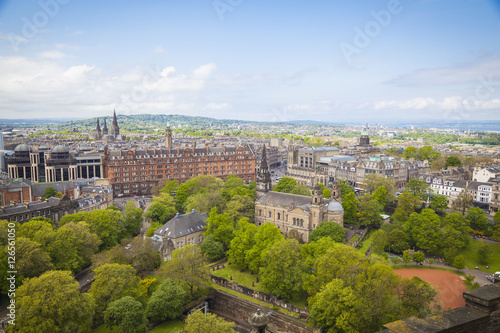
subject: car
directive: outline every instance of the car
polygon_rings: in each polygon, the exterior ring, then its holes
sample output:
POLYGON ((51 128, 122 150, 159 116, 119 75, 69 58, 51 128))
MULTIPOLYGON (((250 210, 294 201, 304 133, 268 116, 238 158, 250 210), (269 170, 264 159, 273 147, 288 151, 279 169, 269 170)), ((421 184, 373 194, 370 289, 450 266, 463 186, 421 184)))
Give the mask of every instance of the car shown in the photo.
POLYGON ((127 244, 129 245, 126 245, 125 249, 127 250, 131 249, 131 244, 127 244))

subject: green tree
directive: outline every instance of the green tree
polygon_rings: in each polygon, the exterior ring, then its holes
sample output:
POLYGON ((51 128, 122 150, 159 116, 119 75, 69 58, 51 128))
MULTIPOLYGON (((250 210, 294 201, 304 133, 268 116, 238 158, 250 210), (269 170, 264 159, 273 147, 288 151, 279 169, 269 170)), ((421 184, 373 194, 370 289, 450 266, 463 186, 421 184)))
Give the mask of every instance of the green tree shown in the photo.
POLYGON ((427 160, 432 163, 435 160, 440 156, 441 156, 441 153, 435 151, 432 147, 433 146, 424 146, 419 149, 420 158, 421 156, 422 160, 427 160))
MULTIPOLYGON (((297 185, 296 187, 292 189, 289 193, 294 194, 305 196, 311 196, 311 192, 309 188, 305 185, 297 185)), ((327 189, 323 189, 328 191, 330 191, 327 189)), ((329 197, 328 195, 327 199, 329 197)))
POLYGON ((220 214, 217 213, 217 209, 215 206, 210 212, 208 217, 206 221, 207 225, 204 234, 205 236, 212 235, 216 241, 220 242, 227 248, 234 236, 233 230, 235 222, 231 218, 228 213, 220 214))
POLYGON ((457 269, 457 270, 461 270, 464 269, 465 265, 465 261, 463 255, 457 255, 454 260, 453 263, 453 267, 457 269))
POLYGON ((389 250, 394 252, 395 253, 402 253, 406 250, 410 248, 410 246, 408 242, 408 238, 406 234, 403 230, 402 230, 398 228, 395 229, 389 233, 387 240, 387 245, 389 248, 389 250))
POLYGON ((366 201, 360 201, 358 206, 359 206, 360 211, 358 214, 359 221, 362 226, 379 226, 382 222, 382 218, 380 215, 382 212, 382 208, 380 204, 375 200, 371 199, 366 201))
POLYGON ((184 247, 176 249, 172 255, 172 259, 168 261, 160 268, 162 275, 173 279, 181 283, 185 283, 190 291, 190 295, 193 296, 195 291, 195 287, 203 287, 210 284, 208 266, 207 267, 208 262, 197 245, 189 245, 184 247))
POLYGON ((387 243, 388 239, 386 232, 383 230, 379 229, 373 233, 372 238, 371 252, 374 253, 379 254, 379 255, 383 253, 387 243))
POLYGON ((341 192, 341 196, 343 200, 347 194, 348 195, 350 193, 354 193, 354 190, 352 186, 350 185, 349 185, 348 181, 343 179, 339 179, 338 181, 338 185, 339 185, 341 192))
POLYGON ((141 303, 130 296, 126 296, 110 303, 104 313, 104 321, 107 328, 112 329, 116 327, 120 328, 120 332, 127 333, 143 333, 147 331, 147 327, 144 318, 144 310, 141 303))
POLYGON ((251 270, 257 272, 262 265, 261 264, 262 253, 269 247, 275 243, 283 239, 284 235, 281 233, 280 229, 273 224, 269 223, 265 223, 264 225, 259 226, 255 234, 254 239, 254 244, 245 254, 245 261, 248 265, 251 270))
POLYGON ((17 222, 10 222, 6 220, 0 220, 0 247, 6 246, 8 243, 9 233, 15 232, 17 237, 20 237, 19 232, 20 228, 20 224, 17 222), (11 226, 13 227, 9 227, 9 225, 11 226))
POLYGON ((43 200, 47 199, 51 197, 55 197, 57 193, 57 192, 54 187, 50 186, 49 186, 45 188, 44 195, 42 196, 42 200, 43 200))
POLYGON ((201 311, 197 311, 189 315, 186 320, 186 324, 184 328, 184 332, 187 333, 212 332, 210 333, 235 333, 236 331, 234 330, 235 324, 234 322, 227 322, 223 319, 214 314, 210 313, 205 314, 201 311))
POLYGON ((172 195, 174 191, 175 191, 178 189, 179 185, 178 181, 174 180, 169 180, 165 182, 165 186, 160 190, 160 193, 164 193, 167 194, 172 195))
POLYGON ((474 208, 470 208, 467 212, 466 218, 468 223, 473 230, 485 230, 490 226, 489 221, 484 212, 481 208, 476 207, 474 208))
POLYGON ((403 252, 402 260, 406 267, 406 264, 410 263, 412 261, 412 257, 410 252, 411 251, 407 250, 403 252))
POLYGON ((20 237, 15 240, 16 264, 16 269, 19 274, 27 278, 39 276, 46 271, 51 270, 53 267, 50 256, 41 248, 40 244, 24 237, 20 237))
POLYGON ((159 197, 154 197, 152 202, 146 211, 145 215, 146 219, 163 224, 169 220, 175 215, 176 211, 174 199, 168 194, 162 192, 159 197))
POLYGON ((344 210, 344 222, 348 224, 355 224, 357 217, 357 206, 359 202, 356 198, 354 192, 353 192, 346 194, 341 194, 343 195, 342 206, 344 210))
POLYGON ((437 254, 442 245, 441 240, 442 236, 441 231, 441 221, 438 215, 432 209, 424 209, 421 214, 412 213, 404 226, 404 229, 410 237, 411 243, 424 250, 437 254))
POLYGON ((422 252, 417 251, 413 253, 413 261, 418 264, 423 262, 425 259, 425 254, 422 252))
POLYGON ((448 169, 449 166, 453 166, 462 167, 462 161, 456 156, 448 156, 446 159, 445 169, 448 169))
POLYGON ((48 271, 39 277, 25 280, 23 284, 16 291, 16 325, 8 325, 8 332, 14 333, 47 332, 77 332, 90 333, 94 314, 94 303, 90 294, 86 293, 81 293, 79 284, 68 271, 48 271))
POLYGON ((442 195, 436 195, 431 198, 431 199, 429 207, 430 208, 436 211, 442 211, 448 209, 448 200, 446 196, 442 195))
POLYGON ((419 157, 418 153, 418 149, 412 146, 408 146, 410 147, 406 147, 403 151, 403 156, 406 160, 407 159, 415 158, 415 159, 419 157))
POLYGON ((44 234, 49 234, 54 231, 53 224, 49 222, 50 220, 31 219, 31 220, 21 225, 18 230, 17 237, 23 237, 28 238, 32 240, 36 240, 41 238, 44 234))
POLYGON ((405 189, 407 190, 416 197, 420 199, 422 201, 427 201, 427 197, 429 193, 430 189, 425 180, 421 179, 410 179, 408 183, 406 184, 405 189))
POLYGON ((396 186, 395 182, 393 178, 386 178, 378 174, 369 174, 364 177, 363 182, 363 187, 367 194, 372 195, 379 187, 383 186, 386 188, 386 192, 388 197, 388 200, 392 201, 394 199, 394 195, 396 191, 396 186))
POLYGON ((77 235, 74 229, 62 227, 55 232, 55 236, 51 240, 49 248, 49 252, 56 269, 61 270, 69 270, 75 272, 79 271, 83 265, 83 259, 78 252, 78 248, 74 245, 79 241, 77 235))
POLYGON ((298 184, 295 179, 294 179, 290 177, 284 177, 280 179, 280 180, 274 188, 273 191, 277 192, 290 193, 294 188, 298 186, 298 184))
POLYGON ((203 241, 200 245, 200 250, 201 250, 203 254, 205 254, 210 261, 214 261, 219 259, 223 257, 225 252, 224 251, 224 247, 222 243, 215 240, 213 235, 208 235, 203 241))
POLYGON ((329 237, 333 240, 340 243, 345 243, 345 230, 338 223, 331 221, 325 222, 319 224, 312 232, 309 237, 310 242, 318 240, 323 237, 329 237))
POLYGON ((127 259, 127 264, 131 265, 139 272, 143 272, 152 271, 156 269, 160 266, 161 262, 161 258, 159 252, 155 249, 155 245, 152 240, 147 238, 138 237, 133 239, 129 244, 132 246, 128 250, 122 245, 117 245, 120 251, 125 252, 125 256, 127 259))
POLYGON ((193 210, 193 209, 201 213, 209 213, 215 206, 221 212, 225 206, 225 202, 222 196, 222 192, 220 189, 216 190, 209 191, 208 189, 203 188, 197 193, 192 195, 187 199, 185 205, 187 213, 193 210))
POLYGON ((482 244, 479 248, 477 252, 478 256, 478 260, 480 264, 485 265, 487 265, 489 261, 489 255, 490 249, 488 245, 489 244, 482 244))
POLYGON ((224 212, 228 214, 230 218, 234 221, 238 221, 242 218, 246 218, 253 223, 254 219, 255 209, 254 203, 254 199, 249 196, 234 195, 229 202, 227 202, 224 212))
POLYGON ((136 275, 135 269, 131 265, 111 264, 104 264, 94 270, 94 279, 95 279, 90 288, 89 293, 95 301, 96 305, 96 318, 101 319, 104 312, 110 303, 126 296, 130 296, 135 298, 141 296, 141 292, 138 284, 140 280, 136 275))
POLYGON ((235 237, 231 240, 229 248, 227 252, 228 262, 235 263, 238 268, 244 269, 248 268, 248 264, 246 256, 247 251, 251 249, 255 244, 255 235, 259 229, 255 224, 249 223, 247 219, 243 219, 238 222, 238 227, 235 231, 234 235, 235 237))
POLYGON ((462 191, 453 202, 451 206, 451 210, 457 212, 462 213, 460 214, 465 215, 466 211, 472 206, 473 202, 472 198, 466 191, 462 191))
POLYGON ((261 265, 259 275, 264 289, 271 293, 280 297, 284 297, 288 299, 293 299, 301 292, 302 288, 303 275, 300 245, 296 239, 282 239, 265 250, 262 255, 261 265))
POLYGON ((147 228, 146 235, 147 237, 151 237, 153 236, 155 231, 159 229, 163 224, 160 222, 152 222, 148 229, 147 228))
POLYGON ((202 188, 209 192, 213 192, 221 190, 223 186, 223 181, 220 179, 212 176, 206 175, 202 175, 191 179, 180 185, 176 192, 176 201, 177 199, 176 207, 177 211, 181 212, 181 213, 185 211, 185 205, 189 196, 198 193, 202 188))
POLYGON ((380 186, 382 187, 377 188, 371 197, 375 200, 381 205, 382 209, 385 209, 386 205, 387 206, 389 198, 387 194, 387 190, 386 190, 385 186, 380 186))
POLYGON ((358 302, 363 301, 356 297, 351 287, 346 285, 341 279, 335 279, 326 285, 324 289, 309 300, 310 314, 311 318, 321 327, 327 330, 327 332, 358 332, 358 325, 356 325, 358 302))
POLYGON ((182 314, 184 302, 186 295, 185 291, 172 279, 167 279, 160 284, 160 285, 149 300, 146 309, 145 314, 149 320, 154 322, 177 319, 182 314))
POLYGON ((404 318, 412 316, 417 316, 421 318, 428 316, 432 313, 431 306, 435 301, 437 294, 433 287, 424 281, 417 277, 413 277, 412 279, 403 279, 401 283, 401 291, 400 295, 401 303, 401 317, 404 318))
POLYGON ((84 222, 69 222, 63 226, 58 229, 58 232, 66 228, 74 230, 77 239, 72 244, 76 249, 81 261, 84 266, 89 264, 94 254, 98 252, 101 241, 98 236, 90 231, 90 227, 88 223, 84 222))
POLYGON ((124 225, 126 232, 126 236, 130 236, 134 235, 138 233, 142 225, 143 219, 143 211, 141 208, 137 208, 134 202, 131 201, 126 204, 124 214, 124 225))
POLYGON ((398 202, 397 207, 394 213, 391 217, 394 220, 398 222, 402 222, 406 221, 409 216, 414 212, 416 208, 420 206, 419 199, 409 192, 405 190, 398 198, 398 202))

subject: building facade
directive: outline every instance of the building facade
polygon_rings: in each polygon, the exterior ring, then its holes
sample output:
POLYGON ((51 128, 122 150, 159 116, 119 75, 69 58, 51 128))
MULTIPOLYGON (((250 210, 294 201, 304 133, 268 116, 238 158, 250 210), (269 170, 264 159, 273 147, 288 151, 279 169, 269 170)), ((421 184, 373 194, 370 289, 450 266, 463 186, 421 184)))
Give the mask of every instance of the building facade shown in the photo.
POLYGON ((234 175, 241 178, 246 182, 255 181, 255 154, 249 146, 193 146, 189 148, 163 148, 123 150, 109 151, 106 147, 104 153, 104 176, 109 179, 115 196, 146 195, 151 194, 151 189, 161 180, 175 180, 181 183, 200 175, 210 175, 224 179, 229 175, 234 175))
POLYGON ((172 254, 175 249, 194 244, 200 245, 204 238, 203 235, 204 227, 208 224, 204 221, 208 218, 208 214, 200 214, 193 209, 190 213, 181 215, 177 212, 176 216, 155 231, 153 238, 154 243, 158 243, 156 247, 159 252, 162 259, 166 260, 170 260, 172 254))

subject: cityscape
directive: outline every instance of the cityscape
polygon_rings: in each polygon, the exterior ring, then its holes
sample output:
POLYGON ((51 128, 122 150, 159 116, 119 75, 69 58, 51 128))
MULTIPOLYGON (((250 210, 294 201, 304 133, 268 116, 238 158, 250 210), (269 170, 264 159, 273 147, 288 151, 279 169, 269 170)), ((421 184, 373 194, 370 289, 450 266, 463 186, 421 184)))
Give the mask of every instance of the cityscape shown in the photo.
POLYGON ((496 32, 500 26, 500 5, 494 0, 386 1, 272 3, 222 0, 180 3, 170 1, 85 3, 57 0, 0 2, 0 333, 67 332, 98 333, 136 332, 173 333, 432 332, 500 332, 500 46, 496 32))

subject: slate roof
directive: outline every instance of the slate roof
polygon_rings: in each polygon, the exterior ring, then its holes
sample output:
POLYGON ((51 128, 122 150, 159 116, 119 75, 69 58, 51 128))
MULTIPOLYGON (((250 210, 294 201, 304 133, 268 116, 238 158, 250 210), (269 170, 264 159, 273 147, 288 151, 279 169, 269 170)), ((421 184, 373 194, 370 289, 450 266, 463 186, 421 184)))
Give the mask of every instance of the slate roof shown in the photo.
POLYGON ((257 201, 263 203, 271 204, 275 205, 291 207, 293 203, 297 207, 307 205, 311 203, 311 197, 307 196, 286 193, 276 192, 270 191, 261 196, 257 201))
POLYGON ((36 197, 43 197, 46 188, 51 186, 52 187, 57 191, 55 192, 62 192, 74 189, 76 185, 74 181, 64 181, 66 182, 48 183, 36 183, 32 184, 32 195, 36 197))
POLYGON ((165 224, 156 230, 154 234, 173 239, 185 236, 202 230, 208 224, 204 221, 208 218, 208 215, 204 213, 202 214, 197 212, 193 210, 191 213, 181 215, 177 215, 165 224))
POLYGON ((492 186, 492 183, 490 182, 482 182, 472 181, 468 184, 467 188, 468 190, 472 190, 477 191, 479 186, 485 185, 488 186, 492 186))

